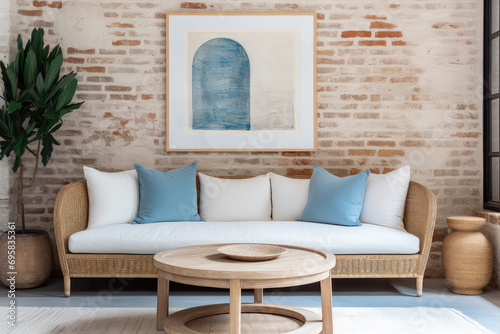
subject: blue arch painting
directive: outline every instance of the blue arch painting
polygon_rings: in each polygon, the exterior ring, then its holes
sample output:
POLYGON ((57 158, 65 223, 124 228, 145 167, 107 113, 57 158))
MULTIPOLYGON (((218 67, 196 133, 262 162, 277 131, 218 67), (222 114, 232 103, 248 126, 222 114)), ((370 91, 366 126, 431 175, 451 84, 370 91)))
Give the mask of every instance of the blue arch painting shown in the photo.
POLYGON ((192 97, 193 119, 192 128, 196 130, 250 130, 250 65, 248 56, 244 48, 236 41, 226 38, 215 38, 206 42, 197 49, 192 63, 192 97))

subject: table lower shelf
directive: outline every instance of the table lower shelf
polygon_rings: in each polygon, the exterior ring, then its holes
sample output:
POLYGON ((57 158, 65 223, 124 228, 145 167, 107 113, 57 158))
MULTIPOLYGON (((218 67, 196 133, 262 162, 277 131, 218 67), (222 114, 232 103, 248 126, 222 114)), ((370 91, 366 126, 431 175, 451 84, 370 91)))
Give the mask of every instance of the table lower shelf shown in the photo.
MULTIPOLYGON (((292 318, 297 320, 303 325, 298 328, 286 333, 291 334, 319 334, 322 330, 322 323, 321 316, 312 311, 307 310, 296 307, 275 304, 261 303, 254 303, 250 304, 241 304, 241 313, 255 313, 277 315, 292 318)), ((187 323, 196 319, 211 316, 230 313, 230 304, 218 304, 212 305, 200 306, 182 310, 175 313, 166 318, 164 324, 164 329, 167 334, 198 334, 207 333, 207 331, 199 332, 186 326, 187 323)), ((226 326, 229 330, 229 321, 226 326)))

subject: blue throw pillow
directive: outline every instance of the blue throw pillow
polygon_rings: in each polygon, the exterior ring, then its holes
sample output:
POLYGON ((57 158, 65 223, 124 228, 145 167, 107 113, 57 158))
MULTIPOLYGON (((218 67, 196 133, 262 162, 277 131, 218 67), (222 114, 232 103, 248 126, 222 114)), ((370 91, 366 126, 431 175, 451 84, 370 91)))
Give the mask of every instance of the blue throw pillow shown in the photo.
POLYGON ((159 222, 180 221, 200 221, 197 204, 196 171, 197 163, 195 162, 190 165, 182 168, 166 172, 162 172, 151 169, 135 164, 134 166, 138 174, 139 190, 139 208, 138 217, 133 220, 131 224, 142 224, 159 222))
POLYGON ((370 174, 369 170, 363 172, 356 175, 341 178, 331 174, 319 166, 315 166, 314 171, 309 184, 308 200, 299 220, 314 222, 334 224, 346 226, 362 226, 359 219, 362 208, 367 181, 370 174))

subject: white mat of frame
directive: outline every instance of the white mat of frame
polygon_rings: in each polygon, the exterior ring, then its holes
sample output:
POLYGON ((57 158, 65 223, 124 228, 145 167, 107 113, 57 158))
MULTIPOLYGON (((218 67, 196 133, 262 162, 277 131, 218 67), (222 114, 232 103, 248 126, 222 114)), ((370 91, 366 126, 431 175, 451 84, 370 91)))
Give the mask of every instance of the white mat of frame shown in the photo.
MULTIPOLYGON (((152 308, 94 308, 72 307, 18 307, 17 312, 17 324, 14 328, 7 324, 5 315, 0 321, 0 333, 39 334, 97 334, 101 333, 112 334, 136 334, 161 333, 155 329, 156 310, 152 308)), ((493 333, 455 309, 447 308, 436 308, 418 307, 416 308, 333 308, 335 334, 354 333, 396 333, 400 334, 415 333, 437 333, 441 334, 448 333, 458 334, 493 333)), ((242 333, 273 333, 292 330, 297 328, 298 324, 286 318, 256 314, 242 315, 242 333)), ((219 316, 219 321, 199 319, 189 327, 198 330, 205 326, 204 333, 221 333, 226 325, 224 316, 219 316)), ((320 312, 320 308, 308 308, 316 312, 320 312)))

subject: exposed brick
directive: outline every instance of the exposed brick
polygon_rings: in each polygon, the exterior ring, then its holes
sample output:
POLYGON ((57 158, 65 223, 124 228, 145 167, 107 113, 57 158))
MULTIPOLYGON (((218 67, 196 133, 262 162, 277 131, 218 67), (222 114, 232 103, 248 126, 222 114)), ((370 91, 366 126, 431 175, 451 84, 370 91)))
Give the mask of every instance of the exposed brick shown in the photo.
POLYGON ((375 155, 377 151, 373 149, 350 149, 349 148, 348 153, 350 156, 373 156, 375 155))
POLYGON ((378 151, 378 156, 383 157, 390 157, 399 156, 403 156, 405 155, 405 151, 401 150, 394 150, 386 149, 382 149, 378 151))
POLYGON ((117 49, 109 50, 103 49, 99 49, 99 54, 104 55, 126 55, 127 51, 125 50, 117 49))
POLYGON ((195 2, 182 2, 180 6, 181 8, 198 9, 206 9, 207 7, 205 3, 195 2))
POLYGON ((404 46, 408 44, 404 41, 392 41, 392 45, 395 46, 404 46))
POLYGON ((56 8, 58 9, 62 8, 62 1, 52 1, 48 6, 52 8, 56 8))
POLYGON ((367 143, 368 146, 386 147, 395 147, 395 145, 396 145, 394 141, 376 140, 369 140, 367 143))
POLYGON ((85 79, 89 82, 113 82, 114 80, 114 78, 113 77, 101 76, 89 76, 85 79))
POLYGON ((432 25, 432 28, 437 29, 455 29, 459 28, 459 26, 458 24, 454 24, 443 22, 441 23, 439 23, 432 25))
POLYGON ((386 16, 370 15, 366 15, 365 18, 371 20, 386 20, 387 18, 386 16))
POLYGON ((375 32, 375 37, 380 38, 398 38, 403 37, 403 35, 401 31, 379 31, 375 32))
POLYGON ((343 94, 340 96, 342 100, 350 100, 363 101, 367 99, 368 97, 368 95, 364 94, 343 94))
POLYGON ((73 48, 74 47, 68 47, 67 52, 69 54, 95 54, 95 49, 85 49, 85 50, 73 48))
MULTIPOLYGON (((37 20, 33 21, 33 26, 44 28, 51 28, 55 25, 53 24, 55 23, 47 21, 43 20, 37 20)), ((49 31, 50 33, 50 30, 49 31)))
POLYGON ((393 77, 389 80, 393 83, 403 83, 407 82, 414 83, 418 82, 418 78, 416 77, 411 76, 407 76, 405 77, 393 77))
POLYGON ((38 1, 34 0, 33 3, 34 6, 37 7, 43 7, 47 6, 48 2, 47 4, 47 1, 38 1))
POLYGON ((387 42, 384 40, 360 40, 359 43, 360 46, 386 46, 387 42))
POLYGON ((392 29, 396 27, 396 25, 391 23, 385 22, 375 21, 370 23, 370 28, 373 29, 392 29))
POLYGON ((152 94, 142 94, 141 96, 142 100, 149 100, 153 99, 154 95, 152 94))
POLYGON ((113 23, 105 25, 108 27, 125 28, 135 28, 135 26, 134 25, 130 23, 125 23, 115 22, 113 23))
POLYGON ((282 156, 289 157, 298 157, 311 156, 311 152, 282 152, 282 156))
POLYGON ((341 35, 342 38, 346 38, 363 37, 371 37, 372 34, 371 31, 343 31, 341 35))
POLYGON ((309 168, 297 169, 288 168, 286 174, 288 176, 294 176, 301 175, 308 176, 312 175, 313 171, 313 168, 309 168))
POLYGON ((359 113, 354 113, 353 115, 355 119, 378 119, 380 118, 380 114, 379 113, 369 112, 357 112, 359 113))
POLYGON ((461 132, 459 133, 455 133, 451 134, 452 137, 465 138, 478 138, 482 135, 481 134, 480 132, 461 132))
POLYGON ((142 43, 138 40, 116 40, 118 41, 113 41, 112 45, 117 46, 136 46, 141 44, 142 43))
POLYGON ((85 60, 84 58, 71 57, 67 57, 69 58, 65 58, 64 61, 68 63, 78 64, 82 64, 86 61, 85 60))
POLYGON ((274 7, 278 9, 284 9, 282 8, 289 9, 295 9, 299 8, 299 5, 297 4, 291 3, 288 3, 284 4, 275 4, 274 7))
POLYGON ((137 95, 123 94, 111 94, 110 97, 111 100, 137 100, 137 95))
POLYGON ((81 72, 96 73, 105 73, 105 67, 103 66, 91 66, 87 67, 77 67, 77 72, 81 72))
POLYGON ((319 55, 333 56, 335 53, 335 51, 333 50, 318 50, 317 53, 319 55))
POLYGON ((363 147, 365 144, 364 140, 342 140, 344 141, 339 141, 335 144, 339 147, 363 147))
POLYGON ((42 16, 43 11, 41 10, 29 10, 19 9, 17 13, 24 16, 42 16))
POLYGON ((425 141, 423 140, 405 140, 400 142, 400 145, 406 147, 424 147, 425 145, 425 141))
POLYGON ((118 86, 114 85, 116 86, 106 86, 105 89, 107 91, 131 91, 132 89, 131 87, 125 86, 118 86))
POLYGON ((335 46, 341 46, 348 47, 353 45, 355 43, 352 41, 332 41, 328 43, 328 45, 335 46))
MULTIPOLYGON (((351 168, 350 171, 350 175, 355 175, 360 173, 366 170, 367 169, 351 168)), ((371 173, 378 174, 380 173, 380 170, 377 168, 371 168, 369 169, 371 173)))
POLYGON ((100 91, 102 90, 102 86, 98 85, 91 85, 83 84, 79 84, 77 88, 77 91, 100 91))
POLYGON ((76 98, 80 100, 102 100, 102 101, 106 100, 106 97, 108 97, 104 94, 76 94, 76 98))
POLYGON ((104 12, 104 17, 118 18, 119 16, 119 14, 118 13, 110 12, 106 12, 105 14, 104 12))

